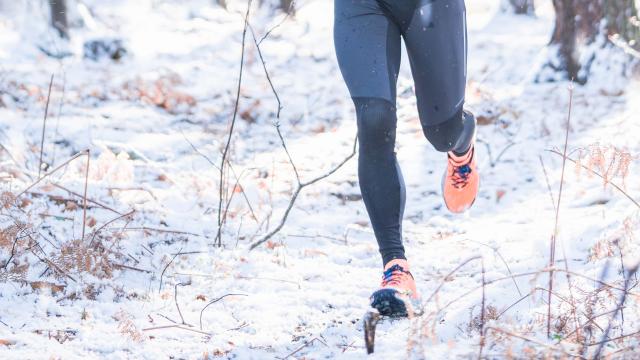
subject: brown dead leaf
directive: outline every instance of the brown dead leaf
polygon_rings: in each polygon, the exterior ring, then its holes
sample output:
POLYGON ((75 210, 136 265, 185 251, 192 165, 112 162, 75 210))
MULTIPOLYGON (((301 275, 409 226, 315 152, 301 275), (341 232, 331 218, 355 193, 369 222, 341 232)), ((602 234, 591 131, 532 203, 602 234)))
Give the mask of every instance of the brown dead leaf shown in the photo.
POLYGON ((27 198, 23 198, 21 201, 21 204, 20 202, 19 207, 23 209, 31 205, 32 203, 32 201, 31 200, 27 198))
POLYGON ((322 251, 313 249, 308 249, 304 251, 305 256, 312 256, 319 255, 328 256, 328 254, 322 251))
POLYGON ((196 296, 196 300, 206 301, 206 297, 203 295, 201 294, 196 296))
POLYGON ((44 192, 50 192, 54 190, 55 190, 55 186, 51 184, 46 184, 39 187, 39 191, 40 190, 44 192))
POLYGON ((13 345, 16 343, 15 341, 6 339, 0 339, 0 345, 8 346, 13 345))
POLYGON ((476 118, 478 126, 484 126, 493 124, 497 118, 497 116, 490 116, 480 115, 476 118))
POLYGON ((601 89, 600 88, 599 93, 604 96, 614 97, 618 97, 624 95, 625 91, 623 89, 613 90, 613 91, 605 89, 601 89))
POLYGON ((326 127, 323 123, 312 130, 315 133, 322 133, 326 132, 326 127))
POLYGON ((53 295, 55 295, 65 289, 65 285, 57 285, 49 282, 41 281, 35 281, 30 283, 30 287, 31 286, 33 290, 44 289, 50 289, 53 295))
POLYGON ((97 220, 93 217, 88 217, 87 219, 87 223, 86 223, 88 227, 92 228, 97 224, 97 220))
POLYGON ((65 204, 65 211, 74 211, 78 209, 78 204, 72 201, 67 201, 65 204))
POLYGON ((5 191, 0 194, 0 204, 2 207, 7 209, 10 208, 15 201, 16 199, 13 193, 5 191))
POLYGON ((276 249, 274 248, 279 247, 283 246, 282 244, 273 242, 274 241, 269 240, 268 242, 267 240, 266 247, 269 249, 276 249))
POLYGON ((259 113, 258 109, 261 104, 260 100, 256 99, 245 110, 241 111, 239 115, 240 115, 241 118, 249 123, 253 123, 257 120, 255 116, 253 115, 259 113))

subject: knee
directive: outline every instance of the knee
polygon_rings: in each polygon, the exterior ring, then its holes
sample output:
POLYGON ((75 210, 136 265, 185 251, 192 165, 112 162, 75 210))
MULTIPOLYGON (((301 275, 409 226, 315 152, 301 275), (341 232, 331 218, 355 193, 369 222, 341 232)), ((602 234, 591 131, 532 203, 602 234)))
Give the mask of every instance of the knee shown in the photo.
POLYGON ((427 139, 434 147, 438 152, 446 152, 453 151, 456 147, 459 139, 464 130, 463 111, 461 107, 460 110, 456 111, 454 115, 443 122, 436 125, 423 126, 423 132, 427 139))
POLYGON ((369 147, 379 149, 384 148, 385 145, 393 147, 395 139, 396 115, 396 108, 392 103, 384 99, 372 98, 354 98, 356 109, 358 125, 358 137, 361 149, 369 147))

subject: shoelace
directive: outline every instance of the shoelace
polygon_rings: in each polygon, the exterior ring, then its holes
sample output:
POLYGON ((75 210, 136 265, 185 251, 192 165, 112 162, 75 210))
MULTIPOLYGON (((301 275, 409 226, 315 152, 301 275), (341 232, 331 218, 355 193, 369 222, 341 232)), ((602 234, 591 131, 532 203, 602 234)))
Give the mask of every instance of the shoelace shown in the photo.
POLYGON ((464 188, 468 183, 469 175, 471 174, 472 170, 468 164, 460 166, 454 166, 453 172, 451 176, 452 185, 458 189, 464 188))
POLYGON ((404 270, 401 266, 396 264, 391 267, 385 271, 384 271, 383 275, 382 286, 395 285, 399 285, 401 281, 403 276, 410 274, 409 272, 404 270))

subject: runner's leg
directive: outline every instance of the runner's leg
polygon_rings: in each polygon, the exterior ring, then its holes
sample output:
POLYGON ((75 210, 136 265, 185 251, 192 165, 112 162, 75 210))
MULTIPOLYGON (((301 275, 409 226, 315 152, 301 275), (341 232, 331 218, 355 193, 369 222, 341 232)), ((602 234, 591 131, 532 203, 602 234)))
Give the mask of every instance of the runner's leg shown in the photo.
POLYGON ((416 0, 415 8, 412 17, 403 33, 415 83, 415 89, 421 123, 426 137, 439 152, 452 151, 463 155, 469 149, 475 129, 475 119, 471 116, 463 116, 467 66, 467 44, 465 4, 463 0, 438 1, 428 0, 416 0))
POLYGON ((336 0, 334 36, 337 56, 341 71, 356 107, 359 145, 359 159, 358 166, 360 189, 377 239, 384 264, 394 259, 405 259, 401 228, 405 200, 405 191, 404 182, 395 156, 394 147, 396 135, 396 82, 400 64, 401 40, 400 30, 376 0, 336 0))

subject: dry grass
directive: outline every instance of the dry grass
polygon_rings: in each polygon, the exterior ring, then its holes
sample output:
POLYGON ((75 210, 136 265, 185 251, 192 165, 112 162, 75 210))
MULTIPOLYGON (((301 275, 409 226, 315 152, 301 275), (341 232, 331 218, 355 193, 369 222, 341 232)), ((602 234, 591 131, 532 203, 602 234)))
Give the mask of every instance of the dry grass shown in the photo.
POLYGON ((134 323, 134 319, 131 314, 123 310, 121 310, 114 315, 114 320, 118 321, 118 329, 120 333, 128 339, 135 342, 144 342, 145 336, 138 328, 134 323))
MULTIPOLYGON (((485 282, 480 286, 443 305, 437 295, 441 287, 466 278, 462 276, 456 278, 456 273, 474 259, 467 260, 442 279, 442 283, 424 305, 436 309, 412 320, 407 348, 407 355, 425 356, 428 352, 427 344, 438 341, 435 329, 442 319, 444 313, 451 305, 472 304, 468 323, 458 328, 471 339, 480 338, 479 353, 473 349, 467 350, 470 357, 475 353, 479 359, 486 358, 488 352, 510 358, 609 358, 628 357, 635 353, 635 345, 640 339, 640 333, 624 333, 624 309, 634 309, 639 307, 640 294, 630 291, 640 283, 635 276, 636 268, 629 269, 625 268, 624 258, 626 254, 637 253, 635 234, 639 221, 637 216, 629 216, 620 222, 617 228, 603 232, 602 238, 596 241, 590 251, 588 261, 601 263, 605 261, 601 279, 580 278, 581 274, 570 271, 566 264, 564 269, 555 268, 555 240, 552 244, 552 259, 547 269, 487 281, 486 286, 515 277, 529 277, 531 284, 536 284, 544 273, 564 272, 567 279, 556 279, 548 288, 534 287, 529 294, 522 296, 514 295, 514 304, 499 309, 492 305, 485 306, 485 282), (508 316, 511 309, 523 301, 531 301, 539 310, 548 306, 548 313, 529 314, 521 313, 517 319, 512 319, 508 316), (618 259, 620 263, 619 279, 612 283, 605 283, 604 279, 612 263, 618 259), (470 298, 472 293, 474 297, 482 288, 482 298, 470 298)), ((552 152, 563 157, 563 167, 567 160, 575 163, 575 176, 579 179, 585 173, 590 178, 598 175, 603 187, 611 186, 624 195, 636 205, 639 205, 626 191, 626 180, 629 175, 632 162, 638 158, 627 151, 611 145, 594 144, 579 150, 577 161, 568 157, 567 150, 569 135, 569 115, 564 153, 557 149, 552 152)), ((557 232, 558 213, 561 197, 561 192, 555 200, 556 224, 553 241, 557 232)))
POLYGON ((63 244, 58 254, 54 257, 52 261, 61 268, 70 273, 87 273, 101 279, 108 278, 112 278, 113 272, 112 259, 108 256, 110 255, 99 242, 97 246, 91 246, 85 241, 77 239, 63 244))
POLYGON ((612 145, 603 145, 599 143, 595 143, 584 149, 580 149, 578 158, 575 162, 575 173, 578 179, 582 176, 582 173, 586 170, 587 177, 592 178, 595 172, 602 175, 603 183, 605 187, 614 179, 620 179, 623 188, 626 188, 626 179, 629 173, 629 168, 632 161, 638 159, 624 149, 620 149, 612 145))

